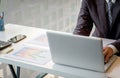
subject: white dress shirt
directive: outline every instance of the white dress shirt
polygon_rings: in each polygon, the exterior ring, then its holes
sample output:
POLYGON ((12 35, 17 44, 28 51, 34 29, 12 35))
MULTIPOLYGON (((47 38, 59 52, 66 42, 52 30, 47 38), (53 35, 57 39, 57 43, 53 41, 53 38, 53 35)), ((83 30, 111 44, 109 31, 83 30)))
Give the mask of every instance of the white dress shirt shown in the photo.
POLYGON ((108 45, 108 47, 112 48, 113 52, 113 54, 114 54, 118 52, 119 52, 117 48, 113 45, 108 45))
MULTIPOLYGON (((115 3, 116 1, 117 0, 112 0, 112 3, 115 3)), ((109 0, 106 0, 107 3, 109 0)))

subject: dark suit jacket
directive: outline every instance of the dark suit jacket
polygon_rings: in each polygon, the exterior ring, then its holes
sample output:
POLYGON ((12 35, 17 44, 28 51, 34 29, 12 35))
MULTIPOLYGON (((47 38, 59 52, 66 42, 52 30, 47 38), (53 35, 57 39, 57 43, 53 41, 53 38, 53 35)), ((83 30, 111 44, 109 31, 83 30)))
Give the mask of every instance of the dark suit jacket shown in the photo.
POLYGON ((108 23, 106 7, 106 3, 105 0, 82 0, 82 4, 78 18, 77 25, 73 33, 76 34, 80 35, 84 35, 88 36, 90 33, 92 29, 93 25, 93 23, 95 24, 96 28, 94 33, 92 34, 95 36, 105 38, 111 39, 115 39, 117 40, 113 43, 110 43, 115 46, 119 51, 120 53, 120 0, 116 0, 116 2, 113 7, 112 16, 113 20, 112 27, 111 31, 108 23))

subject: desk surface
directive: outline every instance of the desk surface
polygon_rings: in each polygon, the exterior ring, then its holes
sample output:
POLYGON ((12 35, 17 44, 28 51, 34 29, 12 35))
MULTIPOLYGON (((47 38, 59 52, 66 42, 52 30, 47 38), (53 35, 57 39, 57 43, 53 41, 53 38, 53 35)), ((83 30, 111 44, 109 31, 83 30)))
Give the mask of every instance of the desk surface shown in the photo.
MULTIPOLYGON (((69 78, 105 78, 105 74, 103 73, 95 72, 81 69, 69 67, 67 66, 57 65, 52 62, 52 60, 47 63, 43 65, 37 64, 31 62, 25 61, 14 59, 12 59, 4 57, 4 55, 2 56, 0 56, 0 61, 5 63, 14 65, 26 68, 33 70, 40 71, 52 74, 58 75, 69 78)), ((11 24, 7 24, 5 27, 5 31, 4 32, 0 32, 0 38, 1 38, 0 40, 5 40, 5 41, 14 36, 18 34, 23 34, 27 35, 27 38, 19 43, 13 45, 15 50, 14 51, 18 49, 18 47, 19 47, 25 42, 30 40, 34 37, 35 37, 41 33, 42 32, 46 31, 46 30, 38 28, 33 27, 29 27, 20 25, 11 24)), ((119 60, 120 62, 120 58, 118 58, 116 62, 115 62, 107 73, 110 76, 112 76, 112 78, 118 78, 118 75, 116 75, 116 71, 117 73, 120 69, 119 67, 120 67, 119 60), (118 61, 119 63, 117 63, 118 61)))
POLYGON ((117 58, 117 59, 112 65, 107 72, 107 75, 112 78, 120 78, 120 73, 119 75, 120 69, 120 57, 117 58))

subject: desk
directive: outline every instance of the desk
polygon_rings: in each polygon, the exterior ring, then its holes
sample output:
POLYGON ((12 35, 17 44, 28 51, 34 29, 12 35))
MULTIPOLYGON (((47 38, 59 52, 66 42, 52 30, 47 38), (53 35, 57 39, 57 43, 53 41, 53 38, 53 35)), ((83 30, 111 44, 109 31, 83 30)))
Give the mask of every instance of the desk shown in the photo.
MULTIPOLYGON (((17 66, 24 67, 22 68, 27 68, 33 70, 40 71, 56 75, 62 76, 66 78, 106 78, 104 73, 95 72, 81 69, 69 67, 67 66, 57 65, 52 62, 52 60, 47 63, 43 65, 37 64, 31 62, 25 61, 14 59, 7 58, 1 55, 0 57, 0 61, 4 63, 11 64, 17 66)), ((4 32, 0 32, 0 38, 1 38, 0 40, 5 40, 5 41, 14 36, 15 35, 19 34, 23 34, 27 35, 27 38, 19 43, 13 45, 14 49, 14 51, 21 47, 21 43, 22 44, 27 41, 31 40, 32 38, 38 35, 42 32, 46 31, 46 30, 38 28, 33 27, 29 27, 20 25, 11 24, 7 24, 6 26, 5 24, 5 30, 4 32)), ((108 72, 109 73, 109 75, 112 74, 112 71, 108 72)))
POLYGON ((116 61, 114 63, 109 69, 107 72, 107 75, 112 78, 120 78, 120 73, 119 75, 120 69, 120 57, 118 57, 116 61))

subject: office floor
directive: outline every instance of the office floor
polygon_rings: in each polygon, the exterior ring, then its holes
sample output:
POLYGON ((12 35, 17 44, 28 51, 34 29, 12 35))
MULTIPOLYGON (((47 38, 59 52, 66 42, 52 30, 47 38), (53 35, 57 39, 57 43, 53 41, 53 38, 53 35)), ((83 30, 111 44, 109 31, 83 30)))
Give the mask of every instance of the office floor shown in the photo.
MULTIPOLYGON (((12 78, 12 77, 11 73, 7 64, 0 63, 0 78, 12 78)), ((40 72, 35 71, 26 69, 25 68, 21 68, 21 73, 20 77, 23 78, 36 78, 37 74, 38 76, 40 72)), ((57 77, 53 75, 49 74, 43 78, 64 78, 62 77, 57 77)))

